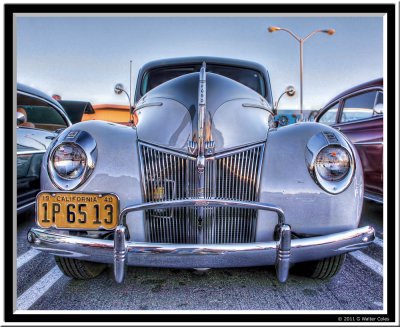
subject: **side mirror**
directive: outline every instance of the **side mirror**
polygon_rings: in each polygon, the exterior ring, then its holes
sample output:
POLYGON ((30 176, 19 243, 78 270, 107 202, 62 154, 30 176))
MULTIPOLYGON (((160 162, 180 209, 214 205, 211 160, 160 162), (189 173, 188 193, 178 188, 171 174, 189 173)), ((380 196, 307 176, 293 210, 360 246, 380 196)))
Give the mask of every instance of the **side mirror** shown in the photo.
POLYGON ((119 95, 120 94, 125 91, 126 92, 124 89, 124 88, 123 84, 119 83, 117 83, 114 87, 114 92, 119 95))
POLYGON ((377 103, 374 108, 374 112, 377 114, 383 114, 383 103, 377 103))
POLYGON ((288 95, 290 97, 294 96, 296 92, 295 87, 292 85, 288 85, 285 89, 285 90, 279 97, 275 104, 273 111, 275 115, 277 115, 279 102, 283 95, 288 95))
POLYGON ((127 91, 124 88, 123 84, 121 83, 117 83, 114 87, 114 92, 118 95, 125 93, 128 99, 130 111, 130 114, 133 114, 135 110, 134 104, 133 106, 131 103, 131 98, 127 91))
POLYGON ((289 96, 291 97, 295 95, 296 91, 294 86, 292 85, 288 85, 285 90, 285 93, 289 96))
POLYGON ((25 116, 22 112, 21 112, 17 111, 16 115, 17 117, 17 125, 20 125, 28 121, 27 120, 26 114, 25 116))

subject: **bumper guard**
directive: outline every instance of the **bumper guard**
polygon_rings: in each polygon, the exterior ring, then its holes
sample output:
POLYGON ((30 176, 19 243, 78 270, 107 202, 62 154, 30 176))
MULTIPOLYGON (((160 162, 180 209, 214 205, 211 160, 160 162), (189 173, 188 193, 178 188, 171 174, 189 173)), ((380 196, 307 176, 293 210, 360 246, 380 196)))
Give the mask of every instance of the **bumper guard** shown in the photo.
POLYGON ((208 268, 241 267, 271 265, 275 264, 278 280, 283 283, 288 277, 290 263, 316 260, 337 255, 366 247, 373 242, 375 235, 373 227, 367 226, 347 231, 321 236, 298 239, 291 239, 291 227, 285 223, 285 217, 282 209, 271 204, 226 200, 206 199, 188 199, 190 200, 169 201, 154 203, 145 203, 125 208, 119 215, 119 223, 115 230, 114 240, 106 240, 60 234, 56 230, 32 228, 28 233, 28 241, 37 249, 56 255, 90 261, 114 264, 114 273, 116 281, 120 284, 124 279, 126 265, 137 266, 183 268, 208 268), (238 244, 180 244, 150 243, 127 241, 126 217, 129 212, 161 208, 186 207, 224 207, 245 208, 277 212, 278 217, 277 232, 278 241, 238 244))

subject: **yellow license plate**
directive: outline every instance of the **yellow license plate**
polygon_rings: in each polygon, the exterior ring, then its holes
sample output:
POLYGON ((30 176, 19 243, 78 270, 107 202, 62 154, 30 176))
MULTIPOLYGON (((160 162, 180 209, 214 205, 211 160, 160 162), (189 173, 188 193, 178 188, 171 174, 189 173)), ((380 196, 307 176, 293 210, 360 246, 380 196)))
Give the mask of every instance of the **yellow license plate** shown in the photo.
POLYGON ((115 194, 74 193, 60 192, 40 192, 36 199, 36 208, 37 215, 36 220, 38 225, 43 228, 48 228, 53 227, 63 229, 72 229, 95 230, 101 229, 110 230, 114 229, 118 223, 119 207, 119 200, 115 194))

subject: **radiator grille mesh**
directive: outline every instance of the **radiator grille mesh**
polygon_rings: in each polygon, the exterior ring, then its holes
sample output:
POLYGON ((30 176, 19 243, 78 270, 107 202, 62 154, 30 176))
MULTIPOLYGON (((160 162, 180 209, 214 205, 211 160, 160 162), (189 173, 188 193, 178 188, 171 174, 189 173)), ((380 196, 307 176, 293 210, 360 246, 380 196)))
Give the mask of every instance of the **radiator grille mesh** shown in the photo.
MULTIPOLYGON (((165 209, 146 210, 145 217, 146 241, 161 243, 200 243, 209 244, 232 243, 249 243, 255 241, 257 218, 257 211, 252 209, 222 208, 204 208, 204 219, 199 219, 197 208, 173 208, 165 209)), ((140 144, 143 185, 146 202, 154 202, 192 198, 196 197, 196 182, 198 177, 195 158, 190 157, 164 150, 148 145, 140 144)), ((205 170, 205 198, 211 198, 250 201, 258 201, 258 186, 264 145, 262 144, 231 153, 217 156, 213 158, 207 158, 205 170)))

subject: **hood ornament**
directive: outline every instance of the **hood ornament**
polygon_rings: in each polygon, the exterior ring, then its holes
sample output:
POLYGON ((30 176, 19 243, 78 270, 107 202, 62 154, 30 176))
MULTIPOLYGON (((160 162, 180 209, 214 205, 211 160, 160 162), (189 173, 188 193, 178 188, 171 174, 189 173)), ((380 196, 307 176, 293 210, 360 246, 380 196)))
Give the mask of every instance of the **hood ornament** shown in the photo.
MULTIPOLYGON (((205 199, 205 162, 206 164, 205 155, 205 132, 206 96, 206 64, 207 63, 203 62, 199 75, 198 105, 198 120, 197 143, 197 147, 198 149, 196 165, 197 171, 197 179, 196 196, 201 199, 205 199)), ((197 210, 197 219, 198 223, 197 228, 197 236, 200 242, 203 243, 204 234, 203 227, 203 220, 205 215, 204 211, 204 207, 198 207, 197 210)))
POLYGON ((198 175, 197 196, 200 198, 204 198, 205 176, 204 172, 205 166, 205 142, 204 137, 205 123, 206 101, 206 64, 204 61, 200 70, 199 79, 198 104, 198 124, 197 143, 198 151, 196 164, 198 175))
POLYGON ((202 167, 205 163, 205 155, 210 155, 214 154, 215 143, 212 139, 211 130, 211 118, 207 112, 206 107, 206 64, 207 63, 203 62, 199 75, 198 103, 198 109, 197 113, 198 118, 197 131, 197 136, 194 135, 193 140, 188 140, 187 146, 188 148, 188 152, 193 155, 197 154, 197 166, 198 170, 203 169, 202 167))

